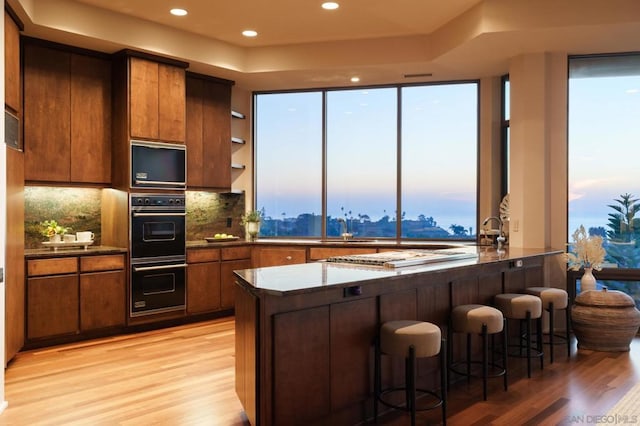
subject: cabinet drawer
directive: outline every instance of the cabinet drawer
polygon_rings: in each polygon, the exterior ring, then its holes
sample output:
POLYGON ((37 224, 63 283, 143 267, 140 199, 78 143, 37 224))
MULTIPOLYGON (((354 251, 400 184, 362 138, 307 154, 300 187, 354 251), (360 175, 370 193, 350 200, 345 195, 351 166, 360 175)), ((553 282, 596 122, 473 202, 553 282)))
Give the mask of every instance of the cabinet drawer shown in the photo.
POLYGON ((222 260, 230 260, 247 259, 251 258, 251 246, 240 246, 238 247, 231 247, 223 248, 221 256, 222 260))
POLYGON ((114 270, 120 270, 125 268, 125 264, 124 255, 101 255, 99 256, 86 256, 80 258, 80 272, 86 272, 105 271, 114 270))
POLYGON ((220 249, 216 248, 208 248, 206 249, 193 249, 187 250, 187 263, 196 263, 218 261, 220 258, 220 249))
POLYGON ((277 266, 304 263, 306 262, 306 249, 302 248, 258 248, 257 255, 253 262, 259 267, 277 266))
POLYGON ((76 273, 78 269, 78 257, 63 257, 65 258, 45 259, 37 259, 29 260, 27 264, 27 272, 28 276, 33 276, 52 275, 76 273))

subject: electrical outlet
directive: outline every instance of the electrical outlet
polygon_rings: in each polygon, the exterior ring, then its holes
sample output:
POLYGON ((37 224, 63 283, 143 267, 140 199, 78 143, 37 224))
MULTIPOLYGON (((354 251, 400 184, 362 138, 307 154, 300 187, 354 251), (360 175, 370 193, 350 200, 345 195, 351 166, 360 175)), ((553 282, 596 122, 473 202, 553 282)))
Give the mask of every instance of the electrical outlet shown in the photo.
POLYGON ((232 227, 232 219, 231 217, 227 217, 226 220, 226 225, 228 228, 232 227))
POLYGON ((519 219, 518 221, 517 219, 512 222, 513 228, 513 232, 519 232, 519 219))

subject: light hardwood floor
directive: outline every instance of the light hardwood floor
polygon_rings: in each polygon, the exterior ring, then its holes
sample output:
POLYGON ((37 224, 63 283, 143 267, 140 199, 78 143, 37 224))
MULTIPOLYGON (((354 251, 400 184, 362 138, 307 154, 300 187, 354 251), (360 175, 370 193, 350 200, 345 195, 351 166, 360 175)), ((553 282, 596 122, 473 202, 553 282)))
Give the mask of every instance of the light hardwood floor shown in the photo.
MULTIPOLYGON (((9 406, 0 417, 0 425, 241 425, 248 424, 234 390, 234 322, 232 317, 173 328, 85 342, 20 353, 6 370, 5 393, 9 406)), ((480 380, 455 385, 451 388, 448 424, 453 425, 539 425, 576 424, 574 416, 605 414, 640 378, 640 340, 635 338, 631 352, 612 353, 574 350, 572 357, 567 359, 559 345, 554 365, 547 364, 542 372, 536 363, 531 380, 526 378, 523 360, 510 359, 511 373, 509 392, 503 392, 500 379, 490 381, 488 402, 481 401, 480 380)), ((404 413, 394 412, 379 420, 381 425, 408 425, 408 418, 404 413)), ((439 411, 420 413, 421 423, 439 423, 439 411)))

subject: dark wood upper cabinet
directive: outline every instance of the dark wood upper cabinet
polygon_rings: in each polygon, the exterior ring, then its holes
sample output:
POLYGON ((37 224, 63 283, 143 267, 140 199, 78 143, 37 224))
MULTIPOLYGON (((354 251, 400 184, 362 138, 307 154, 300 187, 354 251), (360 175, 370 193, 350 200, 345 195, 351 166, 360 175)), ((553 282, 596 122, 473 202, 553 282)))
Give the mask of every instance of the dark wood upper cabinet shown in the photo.
POLYGON ((74 53, 38 43, 26 42, 24 46, 24 126, 25 180, 41 182, 109 184, 111 180, 111 64, 110 59, 74 53))
POLYGON ((20 43, 19 45, 20 30, 19 26, 14 20, 10 14, 5 10, 4 18, 5 22, 4 26, 5 40, 5 108, 8 107, 15 115, 21 111, 20 82, 20 43))
POLYGON ((73 54, 71 60, 71 182, 107 183, 111 182, 111 62, 107 60, 73 54))
POLYGON ((135 137, 153 139, 158 139, 158 123, 159 117, 158 113, 159 105, 158 80, 158 72, 159 64, 151 61, 137 58, 129 58, 130 88, 129 92, 130 100, 130 136, 135 137))
POLYGON ((185 143, 185 73, 184 68, 137 57, 129 57, 130 137, 168 142, 185 143))
POLYGON ((186 81, 186 91, 187 129, 186 133, 188 174, 187 181, 189 188, 231 189, 231 88, 234 82, 188 73, 186 81))
POLYGON ((165 64, 159 64, 159 69, 158 90, 160 102, 158 111, 159 121, 159 139, 167 141, 185 142, 185 123, 186 117, 185 104, 186 100, 185 85, 185 69, 165 64))
POLYGON ((70 146, 70 69, 71 53, 38 45, 24 44, 24 139, 25 161, 25 181, 41 181, 70 182, 71 151, 70 146))

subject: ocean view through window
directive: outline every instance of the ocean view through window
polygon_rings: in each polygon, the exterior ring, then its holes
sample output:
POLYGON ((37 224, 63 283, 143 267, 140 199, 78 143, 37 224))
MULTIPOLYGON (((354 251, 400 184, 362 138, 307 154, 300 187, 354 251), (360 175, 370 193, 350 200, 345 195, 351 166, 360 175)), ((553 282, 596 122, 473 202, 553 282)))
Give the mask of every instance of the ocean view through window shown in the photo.
POLYGON ((604 238, 603 246, 607 252, 605 269, 594 274, 601 285, 629 293, 640 307, 640 247, 640 168, 636 165, 640 154, 638 137, 640 109, 640 54, 629 55, 570 57, 569 68, 569 157, 568 230, 569 236, 582 224, 590 235, 600 235, 604 238), (637 274, 630 271, 625 280, 611 280, 610 276, 620 276, 613 268, 637 270, 637 274))
POLYGON ((263 213, 260 237, 293 237, 338 238, 346 231, 355 238, 390 239, 476 240, 477 215, 478 81, 448 83, 254 94, 255 192, 255 208, 263 213))

